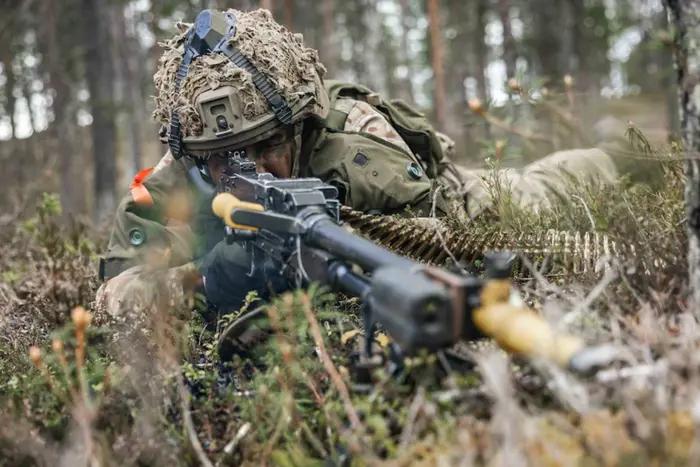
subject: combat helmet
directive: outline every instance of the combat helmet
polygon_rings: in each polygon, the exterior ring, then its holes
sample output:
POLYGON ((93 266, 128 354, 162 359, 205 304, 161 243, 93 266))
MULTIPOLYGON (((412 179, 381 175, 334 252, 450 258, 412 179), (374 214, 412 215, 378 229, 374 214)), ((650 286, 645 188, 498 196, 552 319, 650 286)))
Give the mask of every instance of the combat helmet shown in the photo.
POLYGON ((322 83, 326 70, 320 62, 316 51, 303 46, 299 35, 294 35, 273 20, 269 11, 262 9, 246 12, 229 9, 225 12, 214 10, 205 10, 199 13, 193 25, 183 25, 184 32, 163 46, 167 49, 159 61, 159 69, 154 78, 157 91, 154 118, 162 123, 160 139, 168 144, 175 160, 185 156, 201 161, 212 154, 230 152, 258 143, 284 131, 293 131, 295 136, 299 136, 303 120, 313 114, 325 119, 328 109, 328 97, 322 83))

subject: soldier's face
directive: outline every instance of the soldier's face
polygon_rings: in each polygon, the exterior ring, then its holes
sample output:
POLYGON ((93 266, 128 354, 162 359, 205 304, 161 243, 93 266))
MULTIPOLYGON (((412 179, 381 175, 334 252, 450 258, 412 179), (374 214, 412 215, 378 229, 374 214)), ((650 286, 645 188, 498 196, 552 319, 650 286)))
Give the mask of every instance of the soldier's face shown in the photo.
MULTIPOLYGON (((240 152, 245 152, 248 159, 256 162, 256 170, 259 172, 268 172, 279 178, 290 178, 292 170, 292 162, 294 147, 294 139, 286 134, 279 134, 259 143, 242 148, 240 152)), ((218 182, 222 173, 229 164, 229 153, 218 153, 210 156, 207 161, 208 168, 213 181, 218 182)))
POLYGON ((256 161, 257 165, 256 167, 258 172, 268 172, 279 178, 290 178, 292 169, 292 156, 293 146, 292 141, 286 141, 266 148, 251 158, 256 161))

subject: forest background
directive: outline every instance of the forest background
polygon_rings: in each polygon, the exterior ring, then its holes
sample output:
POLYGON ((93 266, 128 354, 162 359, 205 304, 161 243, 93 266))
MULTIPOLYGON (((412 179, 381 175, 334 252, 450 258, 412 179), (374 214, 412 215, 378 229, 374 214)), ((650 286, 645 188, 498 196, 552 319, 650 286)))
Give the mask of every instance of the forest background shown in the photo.
MULTIPOLYGON (((700 304, 698 189, 688 191, 690 211, 685 210, 683 173, 678 139, 687 151, 700 151, 697 81, 700 0, 667 1, 673 29, 660 0, 260 0, 0 0, 0 279, 0 465, 320 465, 347 452, 378 465, 443 465, 436 458, 492 465, 570 465, 697 465, 700 388, 699 306, 686 305, 687 284, 700 304), (458 163, 472 167, 524 165, 555 150, 594 145, 596 129, 624 133, 629 121, 646 159, 664 156, 662 187, 615 185, 601 192, 577 186, 572 203, 558 203, 539 216, 498 205, 499 221, 477 222, 462 231, 476 239, 520 239, 519 249, 549 245, 549 232, 565 230, 566 238, 621 248, 611 268, 592 268, 548 280, 538 275, 518 281, 520 291, 546 318, 592 342, 618 342, 626 351, 626 373, 608 370, 581 380, 543 363, 511 358, 493 348, 463 348, 477 369, 433 385, 433 364, 412 369, 420 384, 410 394, 384 380, 370 397, 344 391, 350 352, 358 335, 355 303, 323 304, 310 292, 283 296, 266 310, 277 325, 275 338, 261 348, 267 368, 223 386, 212 366, 215 338, 185 306, 158 308, 139 315, 133 332, 92 305, 97 287, 96 258, 103 250, 111 218, 136 171, 155 165, 165 151, 151 117, 154 73, 163 42, 175 34, 178 19, 190 23, 203 8, 260 8, 266 9, 318 51, 330 77, 359 82, 390 98, 401 98, 428 114, 438 128, 456 140, 458 163), (622 126, 609 125, 609 114, 623 121, 622 126), (314 297, 314 314, 304 300, 314 297), (317 318, 329 332, 322 337, 317 318)), ((700 169, 689 172, 688 188, 700 187, 700 169)), ((528 254, 538 272, 550 255, 528 254)), ((477 254, 496 246, 487 242, 472 246, 477 254)), ((564 266, 592 257, 586 249, 564 266)))
POLYGON ((660 0, 227 0, 163 0, 158 2, 114 0, 25 0, 1 2, 0 14, 0 182, 5 189, 0 195, 0 204, 11 218, 18 216, 44 191, 59 192, 64 214, 104 221, 110 216, 137 170, 155 165, 166 149, 157 139, 158 126, 151 120, 154 71, 161 49, 157 43, 174 35, 176 20, 191 21, 202 8, 269 8, 280 23, 303 35, 306 45, 317 48, 330 77, 360 82, 391 98, 401 98, 430 114, 437 127, 455 139, 461 164, 478 166, 497 147, 504 164, 521 165, 550 151, 577 145, 575 139, 559 138, 555 147, 543 148, 535 155, 523 152, 522 137, 538 123, 539 115, 507 83, 511 77, 528 90, 529 97, 536 100, 549 90, 564 90, 569 75, 573 80, 574 114, 587 129, 606 114, 633 121, 653 142, 665 142, 678 131, 677 95, 667 19, 660 0), (494 115, 499 111, 516 132, 504 131, 472 110, 475 98, 494 115))

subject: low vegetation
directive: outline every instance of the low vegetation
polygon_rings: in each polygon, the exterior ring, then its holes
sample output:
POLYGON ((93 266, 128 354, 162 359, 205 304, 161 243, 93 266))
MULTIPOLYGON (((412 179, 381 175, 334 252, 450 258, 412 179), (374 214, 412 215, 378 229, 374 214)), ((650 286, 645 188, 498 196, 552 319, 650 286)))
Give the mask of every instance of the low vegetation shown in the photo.
MULTIPOLYGON (((637 276, 628 264, 566 282, 549 282, 542 277, 517 286, 550 321, 593 342, 614 342, 625 349, 621 364, 585 379, 571 375, 543 361, 531 361, 511 356, 489 344, 461 346, 456 350, 474 362, 473 368, 445 376, 433 355, 407 361, 407 377, 398 381, 379 369, 371 374, 373 385, 360 388, 351 365, 362 333, 355 303, 316 288, 284 295, 266 304, 251 295, 243 313, 262 306, 274 334, 247 354, 222 362, 215 349, 222 328, 236 316, 224 317, 216 329, 205 324, 192 297, 142 310, 138 324, 112 318, 92 303, 97 290, 96 255, 104 249, 105 238, 80 225, 59 223, 60 203, 47 194, 30 219, 2 227, 0 294, 0 465, 277 465, 281 466, 372 465, 688 465, 700 454, 695 441, 698 390, 697 341, 700 336, 696 316, 684 307, 685 249, 682 170, 672 157, 664 165, 664 183, 659 187, 622 183, 603 192, 577 186, 573 203, 555 202, 552 208, 536 216, 515 210, 500 190, 495 190, 497 216, 479 222, 499 222, 505 231, 552 228, 600 231, 656 247, 639 255, 653 255, 659 268, 637 276)), ((165 292, 166 281, 156 278, 152 286, 165 292)), ((378 332, 375 341, 384 350, 387 337, 378 332)))

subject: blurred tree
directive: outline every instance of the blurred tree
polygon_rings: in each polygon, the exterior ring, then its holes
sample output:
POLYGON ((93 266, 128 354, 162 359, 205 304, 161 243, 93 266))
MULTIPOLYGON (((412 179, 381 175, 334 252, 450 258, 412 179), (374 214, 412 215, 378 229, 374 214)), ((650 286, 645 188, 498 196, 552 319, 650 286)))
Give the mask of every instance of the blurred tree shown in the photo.
POLYGON ((502 57, 505 64, 507 78, 512 78, 516 76, 516 64, 518 55, 516 42, 512 32, 511 21, 510 17, 511 13, 510 0, 498 0, 499 15, 503 30, 503 46, 502 44, 503 52, 502 57))
POLYGON ((441 24, 439 0, 428 0, 428 10, 430 33, 430 38, 432 61, 434 96, 434 108, 435 122, 436 126, 439 130, 443 130, 445 125, 445 97, 443 67, 443 53, 442 34, 443 30, 441 24))
POLYGON ((323 39, 317 42, 320 46, 319 54, 321 59, 327 68, 329 77, 333 77, 337 73, 339 57, 337 41, 338 33, 335 19, 336 11, 335 0, 323 0, 322 8, 323 12, 323 39))
POLYGON ((5 111, 9 121, 10 133, 10 137, 14 139, 16 125, 15 121, 16 107, 15 89, 16 83, 16 78, 13 68, 14 66, 12 56, 9 51, 12 50, 8 47, 6 52, 3 56, 2 60, 3 70, 6 79, 4 84, 5 96, 5 111))
POLYGON ((293 0, 283 0, 284 10, 284 23, 289 29, 294 30, 294 4, 293 0))
POLYGON ((115 16, 114 7, 109 4, 108 0, 82 0, 82 10, 84 39, 83 44, 85 76, 90 95, 89 106, 92 121, 91 125, 93 164, 93 179, 94 194, 93 217, 97 223, 112 215, 117 208, 116 175, 116 134, 114 120, 114 63, 112 42, 109 32, 109 18, 115 16))
POLYGON ((473 74, 475 69, 472 50, 464 45, 470 43, 475 22, 472 14, 473 8, 468 2, 454 1, 450 2, 443 2, 443 8, 450 12, 444 16, 446 29, 445 54, 444 66, 445 72, 445 83, 446 119, 444 131, 455 139, 457 144, 457 153, 462 154, 471 154, 476 151, 476 147, 471 130, 472 120, 467 108, 468 97, 465 83, 473 74))
POLYGON ((487 20, 486 16, 489 10, 489 0, 477 0, 471 3, 474 9, 473 13, 476 23, 473 32, 472 41, 477 69, 476 72, 476 77, 478 98, 483 102, 487 101, 489 97, 489 88, 486 76, 489 62, 489 50, 485 40, 486 36, 486 28, 487 20))
POLYGON ((82 183, 76 183, 75 165, 78 142, 74 139, 76 125, 75 112, 70 106, 72 98, 71 83, 77 82, 77 58, 75 54, 67 53, 78 40, 75 36, 67 33, 76 12, 75 5, 71 0, 63 0, 62 5, 58 5, 59 0, 44 0, 41 12, 43 28, 36 30, 42 32, 38 35, 39 51, 46 60, 42 60, 42 67, 48 75, 49 85, 52 91, 51 107, 53 116, 50 129, 55 145, 53 149, 57 155, 60 168, 61 201, 64 215, 68 216, 77 214, 81 211, 82 183))
POLYGON ((346 42, 350 52, 347 62, 353 75, 353 79, 361 83, 369 84, 368 80, 367 65, 365 57, 370 55, 366 53, 366 40, 369 33, 366 22, 366 15, 370 6, 368 0, 358 0, 354 2, 343 2, 342 7, 346 19, 345 26, 348 36, 346 42))
POLYGON ((401 52, 399 61, 405 72, 405 76, 399 80, 399 85, 396 91, 396 97, 403 99, 410 104, 415 104, 415 98, 412 79, 413 75, 413 63, 412 56, 409 45, 409 39, 411 31, 415 25, 416 18, 412 11, 410 0, 399 0, 400 8, 401 30, 401 52))
POLYGON ((126 136, 126 150, 121 152, 128 154, 127 160, 131 163, 129 178, 133 177, 142 167, 140 139, 140 129, 143 122, 141 87, 137 77, 137 62, 133 59, 139 56, 138 45, 128 33, 124 5, 115 5, 114 10, 114 20, 111 24, 112 41, 114 45, 114 61, 116 92, 115 98, 117 106, 121 133, 126 136))
POLYGON ((686 155, 686 210, 688 221, 689 241, 688 250, 690 301, 688 308, 694 311, 696 318, 700 318, 700 160, 697 156, 700 152, 700 93, 698 87, 700 72, 700 62, 696 59, 700 53, 700 2, 693 0, 664 0, 676 34, 674 39, 675 59, 681 111, 681 128, 684 151, 686 155))

